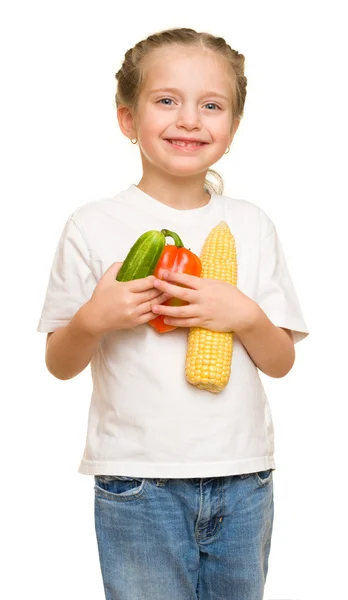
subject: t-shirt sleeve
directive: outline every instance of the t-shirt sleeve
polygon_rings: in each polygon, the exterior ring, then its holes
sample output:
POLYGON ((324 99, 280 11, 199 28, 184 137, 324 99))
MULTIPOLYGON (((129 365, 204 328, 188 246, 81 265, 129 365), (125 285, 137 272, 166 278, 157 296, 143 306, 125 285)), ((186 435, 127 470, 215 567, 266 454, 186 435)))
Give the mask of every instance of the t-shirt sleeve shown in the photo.
POLYGON ((268 230, 260 243, 260 259, 259 280, 257 302, 262 309, 274 325, 292 330, 294 344, 305 338, 309 334, 289 270, 280 238, 275 227, 269 219, 268 221, 268 230))
POLYGON ((91 268, 89 251, 81 233, 74 221, 72 214, 66 223, 57 246, 51 269, 45 298, 40 319, 36 331, 46 333, 55 331, 57 328, 66 326, 80 307, 86 303, 90 298, 97 283, 97 279, 91 268))

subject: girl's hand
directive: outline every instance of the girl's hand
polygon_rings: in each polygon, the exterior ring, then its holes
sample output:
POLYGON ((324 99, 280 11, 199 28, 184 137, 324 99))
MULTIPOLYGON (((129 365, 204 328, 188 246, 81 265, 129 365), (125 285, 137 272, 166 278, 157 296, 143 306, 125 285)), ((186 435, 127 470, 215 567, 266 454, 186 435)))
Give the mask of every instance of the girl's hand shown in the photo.
POLYGON ((152 305, 152 311, 157 315, 161 314, 166 316, 165 323, 179 327, 200 327, 216 331, 225 332, 232 331, 237 332, 251 327, 256 319, 259 308, 257 304, 233 285, 222 281, 167 271, 162 277, 168 281, 156 279, 153 284, 156 289, 171 296, 187 302, 184 306, 169 306, 156 304, 152 305))
POLYGON ((89 301, 84 306, 86 328, 95 335, 100 335, 114 329, 120 329, 131 328, 143 324, 156 317, 152 310, 152 305, 166 301, 169 296, 154 288, 155 277, 151 276, 127 282, 117 282, 116 277, 122 263, 118 262, 110 266, 100 279, 89 301))

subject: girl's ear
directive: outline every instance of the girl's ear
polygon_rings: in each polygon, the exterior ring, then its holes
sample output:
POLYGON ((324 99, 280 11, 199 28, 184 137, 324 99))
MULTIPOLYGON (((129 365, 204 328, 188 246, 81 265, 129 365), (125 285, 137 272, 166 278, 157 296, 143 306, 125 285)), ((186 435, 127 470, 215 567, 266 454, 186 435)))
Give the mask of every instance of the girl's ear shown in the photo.
POLYGON ((128 138, 137 138, 136 131, 134 125, 134 119, 130 107, 120 105, 117 109, 117 117, 120 129, 124 135, 128 138))

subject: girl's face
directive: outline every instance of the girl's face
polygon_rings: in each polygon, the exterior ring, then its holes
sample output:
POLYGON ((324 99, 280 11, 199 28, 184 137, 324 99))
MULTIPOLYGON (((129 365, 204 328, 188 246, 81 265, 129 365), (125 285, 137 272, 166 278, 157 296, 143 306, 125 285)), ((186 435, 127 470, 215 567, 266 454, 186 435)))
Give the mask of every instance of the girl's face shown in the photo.
POLYGON ((213 52, 194 48, 180 46, 176 48, 163 48, 152 52, 144 67, 144 82, 138 101, 137 109, 132 122, 132 131, 128 137, 137 137, 142 157, 143 167, 163 170, 172 175, 189 176, 204 172, 221 158, 232 141, 239 123, 236 119, 232 124, 232 88, 233 74, 227 60, 213 52))

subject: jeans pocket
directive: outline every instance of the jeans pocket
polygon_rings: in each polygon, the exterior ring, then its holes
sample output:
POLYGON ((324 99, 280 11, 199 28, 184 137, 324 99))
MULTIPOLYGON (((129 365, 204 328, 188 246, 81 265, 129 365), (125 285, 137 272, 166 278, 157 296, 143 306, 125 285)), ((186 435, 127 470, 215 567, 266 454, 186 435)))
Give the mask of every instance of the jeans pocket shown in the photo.
POLYGON ((121 476, 97 475, 94 476, 95 482, 95 490, 96 496, 102 497, 105 499, 125 501, 128 500, 135 499, 143 495, 147 481, 146 478, 141 478, 121 476))
POLYGON ((269 470, 260 471, 255 473, 256 480, 258 485, 261 487, 263 487, 267 485, 272 481, 273 475, 273 469, 267 469, 269 470))

